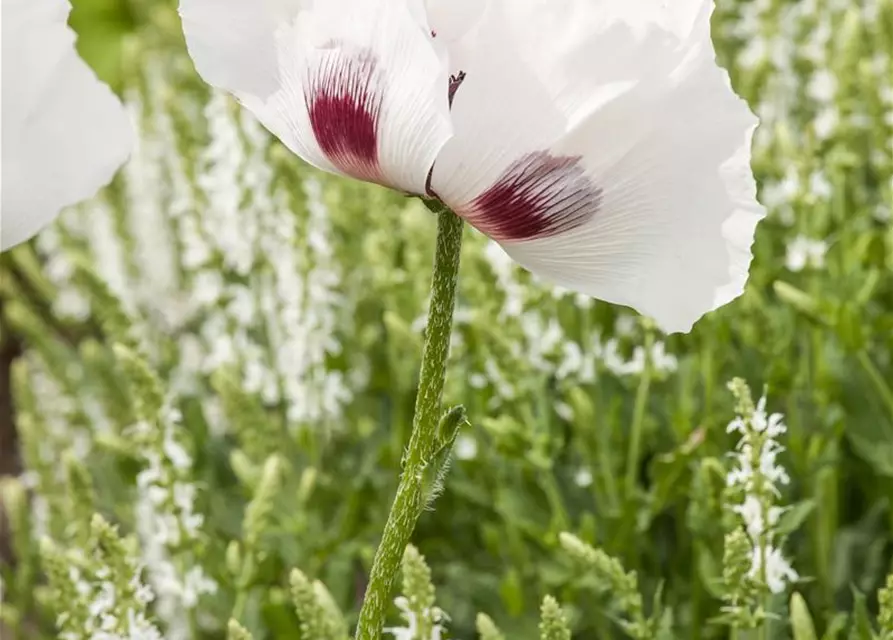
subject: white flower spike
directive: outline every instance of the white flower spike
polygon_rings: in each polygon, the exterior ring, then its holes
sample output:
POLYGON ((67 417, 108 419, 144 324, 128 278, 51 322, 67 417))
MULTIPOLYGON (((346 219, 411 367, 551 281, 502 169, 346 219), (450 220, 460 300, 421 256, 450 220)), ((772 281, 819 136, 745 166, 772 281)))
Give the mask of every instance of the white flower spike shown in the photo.
POLYGON ((259 5, 252 0, 181 0, 184 29, 197 68, 209 82, 232 92, 296 153, 318 167, 440 200, 502 246, 510 256, 533 273, 569 289, 634 308, 656 320, 668 332, 687 331, 699 317, 743 293, 756 223, 763 217, 750 167, 750 139, 758 121, 731 89, 726 72, 717 66, 710 36, 711 0, 267 0, 259 5))
POLYGON ((70 6, 67 0, 2 0, 2 201, 0 205, 0 250, 5 250, 28 239, 53 220, 62 208, 88 198, 108 182, 129 154, 133 143, 131 122, 119 100, 78 56, 74 47, 75 34, 66 24, 70 6))

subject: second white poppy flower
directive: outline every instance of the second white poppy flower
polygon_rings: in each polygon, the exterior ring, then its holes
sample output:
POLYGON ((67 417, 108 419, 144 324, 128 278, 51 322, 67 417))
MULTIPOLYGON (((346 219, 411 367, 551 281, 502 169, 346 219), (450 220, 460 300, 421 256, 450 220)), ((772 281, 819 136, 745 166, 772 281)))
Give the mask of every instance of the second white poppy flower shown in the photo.
POLYGON ((319 168, 419 195, 439 198, 533 273, 575 291, 634 308, 654 318, 665 331, 686 331, 705 313, 739 296, 746 282, 755 227, 764 212, 756 200, 748 146, 757 121, 744 102, 733 93, 726 73, 716 65, 709 27, 712 0, 495 0, 263 0, 180 0, 184 29, 196 68, 209 83, 232 93, 295 153, 319 168))

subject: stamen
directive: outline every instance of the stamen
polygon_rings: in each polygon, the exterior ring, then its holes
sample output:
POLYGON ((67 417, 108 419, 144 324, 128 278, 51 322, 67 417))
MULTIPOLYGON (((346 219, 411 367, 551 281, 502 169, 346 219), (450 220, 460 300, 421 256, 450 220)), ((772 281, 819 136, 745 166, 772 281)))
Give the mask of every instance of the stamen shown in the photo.
POLYGON ((456 92, 459 88, 466 77, 466 73, 460 70, 458 74, 451 76, 449 81, 448 96, 450 106, 452 106, 453 99, 456 92))

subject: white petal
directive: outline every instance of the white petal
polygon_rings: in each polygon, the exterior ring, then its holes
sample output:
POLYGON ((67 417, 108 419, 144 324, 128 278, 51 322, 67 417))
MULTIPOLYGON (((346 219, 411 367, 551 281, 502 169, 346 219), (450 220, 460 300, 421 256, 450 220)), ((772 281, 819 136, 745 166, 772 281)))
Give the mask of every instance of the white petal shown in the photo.
POLYGON ((586 224, 565 233, 523 242, 504 244, 508 253, 526 268, 561 285, 608 301, 631 306, 655 319, 665 331, 687 331, 701 315, 741 295, 747 277, 755 226, 765 213, 755 198, 755 185, 749 167, 750 138, 757 122, 740 100, 735 99, 722 73, 705 56, 672 91, 663 95, 637 90, 597 113, 552 150, 559 155, 582 155, 587 174, 603 189, 597 210, 586 224))
POLYGON ((78 56, 74 47, 75 36, 66 23, 70 7, 65 0, 3 0, 2 17, 2 203, 0 207, 0 251, 26 240, 55 218, 62 208, 89 197, 108 182, 129 154, 133 143, 132 127, 128 116, 116 96, 104 85, 78 56))
POLYGON ((444 147, 437 159, 432 174, 432 189, 457 211, 488 188, 515 162, 526 155, 547 147, 566 132, 566 120, 529 67, 519 63, 521 56, 519 44, 505 28, 507 17, 500 2, 490 2, 480 22, 462 38, 449 46, 450 60, 454 74, 464 73, 464 78, 455 92, 451 110, 455 135, 444 147))
POLYGON ((579 0, 494 0, 503 5, 501 20, 483 23, 494 28, 483 41, 496 43, 509 59, 488 64, 491 54, 482 47, 465 53, 467 75, 454 100, 455 135, 435 164, 433 190, 471 223, 501 243, 513 258, 536 274, 565 287, 612 302, 628 305, 654 318, 665 331, 686 331, 702 314, 740 295, 746 279, 755 224, 765 214, 755 198, 755 188, 749 165, 750 137, 757 121, 730 88, 726 74, 716 66, 709 36, 709 3, 685 0, 675 14, 662 10, 658 0, 583 2, 579 0), (648 14, 630 9, 651 4, 659 10, 648 14))
POLYGON ((667 2, 686 4, 693 0, 533 0, 519 0, 511 3, 504 2, 510 36, 518 43, 522 61, 531 68, 561 111, 568 117, 571 127, 600 104, 642 80, 645 73, 658 78, 669 74, 683 55, 682 41, 669 30, 670 17, 662 5, 667 2))
MULTIPOLYGON (((644 70, 656 78, 666 77, 682 54, 673 50, 680 44, 668 35, 643 42, 616 15, 623 2, 591 2, 587 0, 491 0, 481 20, 457 42, 450 42, 449 53, 453 75, 465 75, 451 106, 456 134, 438 157, 433 174, 433 190, 458 207, 469 202, 502 176, 509 166, 530 154, 550 148, 584 117, 640 82, 644 70)), ((458 3, 466 15, 469 0, 458 3)), ((432 11, 434 29, 438 29, 437 13, 432 11)))
POLYGON ((264 97, 270 96, 278 87, 278 60, 275 41, 277 27, 294 19, 301 5, 301 0, 256 0, 250 3, 243 0, 183 0, 180 4, 180 14, 189 52, 199 73, 211 85, 234 92, 241 91, 264 97))
MULTIPOLYGON (((449 83, 446 63, 432 42, 420 0, 306 0, 291 18, 261 19, 238 37, 231 36, 237 18, 218 19, 216 11, 196 11, 212 0, 181 0, 181 14, 190 17, 186 34, 198 68, 208 81, 232 93, 296 154, 319 168, 418 194, 425 193, 428 173, 438 152, 451 134, 447 90, 449 83), (258 91, 239 74, 226 72, 227 61, 237 57, 253 61, 258 75, 271 75, 275 78, 273 91, 258 91), (275 68, 271 67, 271 54, 265 42, 274 45, 275 68), (274 35, 262 43, 255 35, 260 32, 274 35)), ((239 5, 236 15, 251 11, 253 0, 226 0, 227 5, 239 5)))
POLYGON ((424 10, 427 15, 427 19, 438 40, 448 43, 455 43, 468 33, 485 15, 490 0, 425 0, 424 10))

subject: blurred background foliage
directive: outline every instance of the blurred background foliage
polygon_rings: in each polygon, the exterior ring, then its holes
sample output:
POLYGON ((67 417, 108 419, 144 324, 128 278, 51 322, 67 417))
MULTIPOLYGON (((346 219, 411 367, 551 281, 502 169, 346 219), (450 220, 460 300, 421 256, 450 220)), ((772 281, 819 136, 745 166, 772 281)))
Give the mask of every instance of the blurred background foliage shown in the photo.
MULTIPOLYGON (((123 95, 140 127, 140 147, 115 184, 95 200, 73 209, 32 244, 3 257, 2 332, 25 474, 2 485, 7 509, 4 622, 12 638, 50 638, 58 609, 46 584, 40 537, 78 549, 95 510, 135 538, 158 598, 150 608, 168 638, 221 638, 232 614, 258 638, 294 638, 299 625, 286 591, 292 567, 322 581, 350 622, 357 611, 365 579, 394 491, 411 418, 434 236, 434 220, 422 206, 395 194, 316 173, 291 156, 228 99, 212 93, 194 76, 171 4, 144 0, 75 0, 72 20, 84 58, 123 95), (169 472, 171 497, 139 505, 169 472), (197 565, 218 587, 204 590, 186 576, 197 565), (183 528, 180 534, 159 537, 159 527, 183 528), (264 474, 274 453, 277 471, 264 474)), ((428 560, 452 638, 475 638, 475 615, 486 611, 510 639, 534 638, 542 596, 552 594, 565 606, 575 638, 622 638, 601 583, 560 551, 559 533, 570 531, 634 569, 649 612, 656 595, 672 613, 672 638, 728 638, 728 630, 710 622, 720 614, 725 478, 735 438, 725 432, 735 406, 725 384, 736 375, 769 392, 770 408, 786 415, 783 462, 792 480, 783 490, 785 552, 803 580, 798 585, 820 637, 866 638, 893 552, 893 94, 893 1, 719 0, 713 34, 735 85, 764 120, 754 145, 754 167, 769 215, 759 229, 750 284, 744 297, 702 320, 690 335, 665 337, 627 311, 537 284, 476 232, 468 231, 446 402, 466 404, 471 424, 460 438, 436 510, 425 512, 413 541, 428 560)), ((770 636, 791 637, 786 595, 766 603, 778 616, 770 636)))

